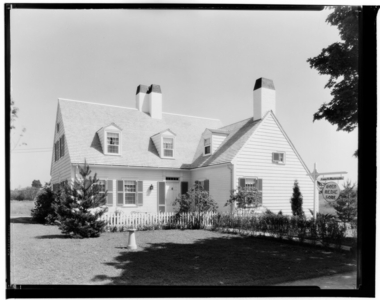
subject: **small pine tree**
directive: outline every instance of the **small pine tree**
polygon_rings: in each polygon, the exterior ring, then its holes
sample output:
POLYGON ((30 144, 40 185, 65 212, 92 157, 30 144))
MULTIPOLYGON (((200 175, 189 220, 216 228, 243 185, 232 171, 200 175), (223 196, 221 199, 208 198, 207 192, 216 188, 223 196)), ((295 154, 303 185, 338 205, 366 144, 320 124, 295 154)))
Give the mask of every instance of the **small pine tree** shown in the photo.
POLYGON ((291 206, 293 215, 296 216, 304 216, 304 213, 302 207, 303 201, 303 197, 300 191, 300 190, 297 179, 296 181, 295 179, 293 190, 293 195, 290 202, 291 202, 291 206))
POLYGON ((98 237, 106 225, 106 222, 97 219, 107 210, 107 207, 102 207, 106 202, 106 197, 107 191, 104 193, 100 193, 97 176, 96 173, 93 178, 90 176, 91 170, 85 161, 83 168, 79 166, 79 174, 73 184, 71 185, 67 183, 61 188, 57 194, 59 199, 59 204, 54 205, 57 213, 60 224, 59 228, 63 234, 76 238, 94 237, 98 237))
POLYGON ((352 184, 349 180, 343 184, 344 188, 340 194, 339 198, 331 204, 335 209, 339 219, 343 222, 352 222, 356 218, 357 210, 357 193, 355 188, 355 184, 352 184))

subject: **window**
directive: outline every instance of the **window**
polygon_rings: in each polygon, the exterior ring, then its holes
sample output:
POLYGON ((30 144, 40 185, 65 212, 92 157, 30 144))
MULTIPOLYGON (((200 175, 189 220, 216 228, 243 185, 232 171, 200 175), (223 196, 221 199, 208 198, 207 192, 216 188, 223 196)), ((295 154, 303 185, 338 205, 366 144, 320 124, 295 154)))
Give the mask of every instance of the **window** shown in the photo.
POLYGON ((143 182, 141 181, 127 180, 118 180, 117 183, 117 205, 133 205, 142 206, 143 204, 143 182))
POLYGON ((276 152, 272 153, 272 161, 275 163, 281 164, 285 164, 285 153, 281 152, 276 152))
POLYGON ((105 193, 106 189, 106 181, 104 180, 99 180, 98 184, 99 188, 99 193, 105 193))
POLYGON ((136 182, 134 181, 124 181, 125 200, 125 204, 135 204, 136 198, 136 182))
POLYGON ((211 145, 210 138, 206 138, 208 139, 204 139, 204 154, 207 155, 211 153, 211 145))
POLYGON ((59 160, 59 141, 56 141, 55 146, 55 161, 59 160))
MULTIPOLYGON (((260 204, 262 204, 263 194, 263 179, 257 178, 239 178, 239 187, 243 187, 247 190, 257 189, 258 195, 259 195, 258 202, 260 204)), ((253 207, 253 205, 246 204, 244 207, 247 208, 253 207)))
POLYGON ((56 132, 59 133, 60 127, 60 123, 57 123, 56 126, 56 132))
POLYGON ((65 139, 64 134, 60 139, 60 157, 63 157, 65 153, 65 147, 64 149, 65 143, 65 139))
POLYGON ((255 186, 257 179, 250 178, 246 178, 245 181, 245 188, 247 189, 251 189, 255 188, 255 186))
POLYGON ((108 205, 113 205, 113 180, 99 180, 98 184, 99 186, 99 193, 105 193, 106 189, 107 190, 106 203, 108 205))
POLYGON ((107 132, 107 152, 110 154, 119 154, 119 133, 117 133, 107 132))
POLYGON ((173 138, 163 138, 163 143, 164 157, 173 157, 173 138))

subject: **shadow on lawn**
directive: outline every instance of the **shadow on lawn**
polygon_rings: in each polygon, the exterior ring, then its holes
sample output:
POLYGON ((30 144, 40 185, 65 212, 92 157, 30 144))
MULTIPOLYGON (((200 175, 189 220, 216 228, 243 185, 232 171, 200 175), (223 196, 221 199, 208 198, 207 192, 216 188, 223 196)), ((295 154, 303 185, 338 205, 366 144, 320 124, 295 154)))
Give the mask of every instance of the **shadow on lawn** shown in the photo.
POLYGON ((323 276, 346 272, 355 271, 356 260, 348 253, 326 251, 321 249, 285 243, 279 241, 237 236, 221 236, 223 237, 198 240, 192 244, 170 243, 150 243, 147 247, 133 251, 125 248, 113 261, 104 264, 120 269, 120 275, 115 277, 104 275, 96 275, 91 281, 100 283, 104 281, 111 285, 205 285, 234 285, 238 286, 245 285, 255 286, 270 285, 297 280, 323 276))
POLYGON ((10 223, 15 223, 32 224, 40 224, 36 222, 35 222, 32 217, 11 217, 10 219, 10 223))

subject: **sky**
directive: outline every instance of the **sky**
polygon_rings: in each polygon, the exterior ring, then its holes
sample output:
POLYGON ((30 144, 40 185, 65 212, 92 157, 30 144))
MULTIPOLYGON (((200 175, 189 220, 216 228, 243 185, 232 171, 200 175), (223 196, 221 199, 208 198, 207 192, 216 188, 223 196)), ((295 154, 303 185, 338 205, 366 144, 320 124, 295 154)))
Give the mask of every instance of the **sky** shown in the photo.
POLYGON ((15 123, 16 129, 11 132, 11 189, 30 186, 33 180, 37 179, 44 183, 49 181, 58 98, 63 98, 135 108, 135 92, 139 84, 160 84, 163 96, 163 111, 173 113, 220 119, 224 126, 253 116, 253 89, 256 79, 263 77, 273 80, 276 90, 276 116, 311 172, 316 162, 319 172, 346 171, 345 178, 357 183, 357 160, 353 155, 358 145, 357 129, 350 133, 337 131, 337 127, 324 120, 313 122, 313 115, 323 103, 328 103, 331 99, 330 90, 324 88, 329 76, 322 76, 307 63, 307 59, 318 55, 324 47, 340 40, 338 29, 324 21, 331 11, 239 11, 118 10, 29 10, 13 9, 11 13, 11 66, 12 98, 19 109, 18 117, 15 123), (26 129, 21 138, 22 128, 26 129))

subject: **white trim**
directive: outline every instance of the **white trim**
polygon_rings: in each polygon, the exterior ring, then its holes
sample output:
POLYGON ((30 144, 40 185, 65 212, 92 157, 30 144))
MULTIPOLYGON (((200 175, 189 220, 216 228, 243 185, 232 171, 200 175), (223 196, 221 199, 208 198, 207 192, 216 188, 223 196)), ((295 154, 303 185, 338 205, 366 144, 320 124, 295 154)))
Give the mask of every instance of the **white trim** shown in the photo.
POLYGON ((139 109, 126 107, 111 105, 99 103, 89 102, 85 101, 75 100, 63 98, 58 98, 58 101, 62 101, 60 100, 67 101, 76 102, 90 104, 100 105, 105 106, 119 108, 134 110, 138 110, 139 109))
POLYGON ((162 114, 176 115, 178 116, 189 117, 201 119, 212 120, 217 121, 221 121, 218 119, 209 118, 201 117, 187 115, 179 114, 172 113, 162 112, 162 114))
POLYGON ((104 129, 104 141, 105 145, 104 154, 108 155, 117 156, 121 156, 122 148, 121 150, 122 140, 122 136, 120 131, 112 130, 108 130, 104 129), (116 133, 118 134, 119 144, 117 145, 118 147, 118 153, 113 153, 108 151, 108 139, 107 134, 110 133, 116 133))
POLYGON ((212 136, 204 138, 203 139, 203 156, 208 156, 212 155, 212 136), (210 152, 206 154, 205 151, 206 147, 205 144, 205 140, 207 140, 208 138, 209 142, 210 152))
MULTIPOLYGON (((161 135, 161 147, 162 151, 161 154, 161 158, 170 159, 175 159, 175 137, 171 136, 169 136, 161 135), (173 140, 172 141, 172 144, 173 146, 171 150, 173 151, 173 155, 171 156, 166 156, 164 155, 165 151, 164 144, 164 138, 173 140)), ((170 150, 169 148, 168 150, 170 150)))

